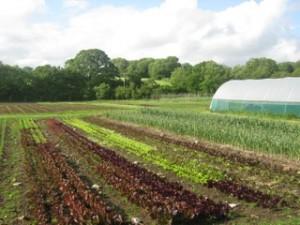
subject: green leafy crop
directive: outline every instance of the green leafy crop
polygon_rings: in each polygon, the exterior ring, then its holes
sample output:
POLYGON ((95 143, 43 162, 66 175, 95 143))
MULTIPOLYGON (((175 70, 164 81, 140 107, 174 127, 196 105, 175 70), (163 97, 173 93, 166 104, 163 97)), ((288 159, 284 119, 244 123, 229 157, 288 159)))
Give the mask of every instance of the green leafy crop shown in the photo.
POLYGON ((153 147, 148 145, 125 137, 119 134, 105 128, 94 125, 78 119, 68 119, 63 121, 71 125, 79 128, 86 132, 91 138, 95 139, 105 145, 109 147, 117 148, 142 158, 143 160, 156 165, 166 170, 174 173, 181 177, 185 178, 197 183, 204 183, 208 180, 218 180, 223 178, 223 174, 219 170, 208 164, 199 162, 196 160, 185 159, 181 154, 177 154, 177 159, 171 158, 166 154, 162 151, 158 151, 156 147, 153 147))

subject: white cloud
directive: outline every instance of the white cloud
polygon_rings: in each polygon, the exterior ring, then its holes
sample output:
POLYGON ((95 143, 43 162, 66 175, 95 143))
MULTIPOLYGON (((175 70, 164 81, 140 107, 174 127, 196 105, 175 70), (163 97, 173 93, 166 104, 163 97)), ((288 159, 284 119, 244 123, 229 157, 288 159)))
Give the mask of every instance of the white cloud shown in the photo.
POLYGON ((33 41, 35 35, 32 31, 32 25, 30 22, 31 16, 36 14, 41 13, 45 10, 46 5, 44 0, 11 0, 7 1, 2 1, 0 4, 0 60, 5 63, 16 64, 19 59, 25 59, 27 55, 32 49, 31 49, 33 41))
MULTIPOLYGON (((197 0, 167 0, 159 6, 143 10, 127 7, 101 6, 70 17, 63 27, 50 21, 46 23, 36 23, 30 22, 30 16, 45 8, 44 1, 40 0, 23 0, 27 6, 18 13, 12 13, 9 27, 3 25, 0 19, 0 60, 6 63, 17 63, 21 65, 39 65, 45 63, 57 65, 62 65, 67 59, 72 58, 82 49, 97 48, 104 50, 110 58, 119 57, 130 59, 136 59, 144 57, 151 57, 160 58, 172 55, 178 56, 181 62, 197 63, 206 60, 213 59, 220 63, 231 65, 243 63, 251 57, 270 57, 276 60, 299 60, 300 49, 300 43, 291 37, 286 38, 285 34, 293 27, 284 17, 288 10, 288 0, 264 0, 259 3, 253 0, 246 1, 241 4, 219 12, 206 11, 201 9, 197 6, 197 0)), ((64 0, 64 6, 81 7, 86 7, 85 1, 77 0, 64 0)), ((9 0, 13 2, 19 0, 9 0)))
POLYGON ((63 0, 63 6, 70 8, 76 8, 83 9, 87 8, 88 4, 85 0, 63 0))
POLYGON ((43 0, 21 0, 23 1, 17 0, 10 0, 8 1, 2 1, 0 4, 1 5, 0 10, 0 15, 1 19, 16 18, 23 18, 28 16, 32 14, 33 12, 40 11, 45 7, 45 1, 43 0))
MULTIPOLYGON (((251 57, 258 57, 265 56, 267 51, 275 45, 276 45, 281 36, 282 28, 281 20, 286 10, 286 1, 282 0, 265 0, 258 4, 253 0, 245 2, 238 6, 230 8, 221 12, 214 13, 214 17, 209 24, 205 33, 198 45, 200 59, 204 60, 209 57, 223 63, 232 64, 243 62, 251 57), (202 51, 205 54, 201 54, 202 51)), ((192 37, 196 40, 199 36, 196 35, 192 37)), ((191 60, 196 59, 192 55, 191 60)), ((205 29, 199 27, 200 31, 205 29)), ((276 59, 276 55, 272 57, 276 59)))
POLYGON ((291 39, 282 39, 284 40, 280 40, 276 45, 272 47, 269 52, 268 57, 272 58, 273 55, 277 56, 277 60, 282 61, 293 61, 300 60, 300 42, 299 40, 291 39))

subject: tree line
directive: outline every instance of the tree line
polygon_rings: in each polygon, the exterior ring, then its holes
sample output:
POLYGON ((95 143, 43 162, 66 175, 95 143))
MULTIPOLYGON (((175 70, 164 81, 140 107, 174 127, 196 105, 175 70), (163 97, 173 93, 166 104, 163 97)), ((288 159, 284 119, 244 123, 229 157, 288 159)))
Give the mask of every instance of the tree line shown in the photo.
POLYGON ((267 58, 251 58, 243 65, 229 67, 215 62, 211 60, 192 65, 188 63, 181 64, 176 56, 170 56, 162 59, 146 58, 135 60, 129 60, 122 58, 110 59, 104 51, 97 49, 81 50, 74 58, 66 61, 64 67, 59 67, 48 65, 37 66, 36 68, 13 66, 0 62, 0 101, 5 102, 59 101, 74 101, 104 99, 130 99, 149 98, 154 95, 158 95, 173 93, 193 93, 201 95, 212 95, 221 84, 231 79, 254 79, 288 77, 296 77, 300 76, 300 60, 296 62, 283 62, 277 63, 275 60, 267 58))

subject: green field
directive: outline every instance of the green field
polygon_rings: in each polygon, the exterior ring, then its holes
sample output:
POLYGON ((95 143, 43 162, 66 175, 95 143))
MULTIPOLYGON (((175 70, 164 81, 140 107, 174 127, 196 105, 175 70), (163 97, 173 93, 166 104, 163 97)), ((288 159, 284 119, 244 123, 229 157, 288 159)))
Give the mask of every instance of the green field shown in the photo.
POLYGON ((227 144, 246 149, 261 152, 266 152, 270 154, 276 154, 286 156, 300 160, 300 142, 299 138, 300 132, 300 120, 296 118, 291 118, 279 116, 274 116, 265 114, 217 113, 213 113, 209 111, 210 98, 201 99, 184 99, 168 100, 128 102, 128 104, 145 106, 128 113, 128 110, 122 110, 106 112, 104 116, 114 119, 139 124, 144 126, 157 128, 182 135, 187 135, 196 138, 223 144, 227 144))
POLYGON ((0 103, 0 224, 112 224, 113 218, 122 218, 125 224, 133 224, 133 218, 139 218, 146 224, 286 224, 300 224, 300 118, 253 113, 214 113, 209 111, 210 98, 182 98, 151 100, 141 100, 41 103, 0 103), (191 196, 212 211, 207 215, 184 195, 191 196), (218 202, 224 207, 219 209, 218 202), (94 185, 99 186, 95 192, 94 185), (213 200, 207 203, 206 198, 213 200), (111 213, 107 212, 106 208, 110 209, 111 213))

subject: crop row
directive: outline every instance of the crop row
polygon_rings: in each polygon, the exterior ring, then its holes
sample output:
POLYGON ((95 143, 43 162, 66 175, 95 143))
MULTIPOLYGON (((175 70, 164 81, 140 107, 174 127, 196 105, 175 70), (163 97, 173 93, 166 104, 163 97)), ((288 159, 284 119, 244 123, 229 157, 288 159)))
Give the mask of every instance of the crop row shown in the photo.
POLYGON ((34 217, 36 222, 40 224, 49 224, 53 221, 61 217, 57 210, 53 209, 60 207, 64 208, 63 204, 60 206, 58 198, 59 194, 58 188, 52 180, 48 171, 46 171, 44 162, 36 147, 32 137, 29 130, 22 130, 21 137, 21 142, 25 151, 25 159, 26 161, 25 168, 28 179, 29 188, 28 197, 33 208, 30 213, 34 217))
POLYGON ((3 154, 5 142, 6 126, 7 122, 6 119, 4 119, 0 121, 1 122, 0 131, 0 159, 1 159, 3 154))
POLYGON ((28 129, 30 132, 36 144, 37 143, 46 143, 46 139, 45 138, 41 132, 39 128, 35 122, 34 120, 30 119, 23 119, 22 121, 21 119, 22 128, 24 129, 28 129))
POLYGON ((72 111, 103 110, 111 109, 114 107, 108 106, 85 104, 50 104, 44 103, 40 104, 28 103, 15 103, 13 104, 0 104, 0 114, 30 114, 45 113, 56 112, 60 113, 61 112, 72 111))
POLYGON ((102 158, 103 162, 98 168, 99 172, 105 180, 119 190, 133 202, 146 208, 151 212, 152 217, 160 219, 170 219, 174 221, 180 221, 184 223, 188 221, 195 221, 207 218, 223 218, 227 215, 229 208, 227 204, 217 203, 207 198, 199 197, 193 193, 183 188, 183 186, 176 182, 170 182, 166 179, 152 173, 136 164, 132 163, 124 158, 120 156, 113 151, 102 147, 76 132, 70 127, 56 120, 48 120, 49 129, 50 128, 57 132, 64 132, 68 134, 68 137, 74 145, 80 146, 97 154, 102 158))
POLYGON ((210 188, 214 188, 219 190, 227 194, 233 195, 235 197, 241 200, 244 200, 248 202, 254 202, 259 206, 266 208, 271 208, 284 207, 288 206, 288 202, 278 196, 268 194, 264 194, 262 191, 252 189, 244 185, 241 185, 233 182, 229 180, 222 180, 216 181, 210 180, 205 184, 210 188))
POLYGON ((17 114, 21 113, 23 114, 30 113, 34 113, 43 112, 44 110, 42 107, 36 104, 2 104, 4 105, 0 105, 0 114, 17 114))
POLYGON ((136 110, 129 113, 124 111, 111 111, 106 113, 105 115, 110 118, 153 127, 183 135, 187 135, 198 138, 219 143, 229 144, 240 147, 273 154, 279 154, 296 158, 300 157, 299 150, 300 146, 299 142, 294 142, 300 134, 299 124, 290 123, 283 121, 277 121, 255 118, 246 118, 221 114, 209 114, 178 111, 163 110, 143 109, 141 110, 136 110))
POLYGON ((259 206, 270 208, 274 208, 280 206, 286 206, 287 204, 284 200, 277 196, 262 193, 261 191, 250 188, 244 185, 241 185, 232 181, 222 179, 223 177, 221 172, 212 166, 200 162, 196 160, 186 159, 181 156, 185 153, 179 152, 180 161, 176 162, 168 159, 169 156, 163 152, 159 151, 155 148, 143 143, 132 140, 110 130, 86 122, 78 119, 68 120, 64 120, 69 124, 79 128, 86 132, 90 136, 102 142, 107 142, 116 146, 121 149, 142 157, 144 161, 157 165, 166 170, 174 172, 179 176, 186 178, 196 183, 201 183, 211 188, 213 187, 227 194, 232 195, 237 198, 249 202, 254 202, 259 206), (142 148, 146 145, 145 150, 142 148))
POLYGON ((69 119, 64 121, 71 125, 81 129, 89 135, 98 140, 105 145, 109 147, 116 147, 139 157, 142 157, 143 161, 156 165, 163 168, 165 170, 170 171, 176 174, 180 177, 188 179, 196 183, 204 183, 208 180, 218 180, 224 177, 221 171, 211 165, 194 160, 186 159, 182 156, 182 152, 177 152, 175 151, 171 154, 175 157, 170 158, 168 153, 159 150, 155 147, 127 138, 117 133, 102 127, 97 126, 78 119, 69 119))
MULTIPOLYGON (((38 176, 42 177, 46 174, 51 177, 45 184, 48 184, 48 191, 47 196, 53 196, 51 204, 45 205, 44 203, 45 193, 40 195, 36 185, 34 188, 37 204, 37 209, 43 217, 39 218, 41 223, 49 223, 49 208, 52 208, 52 218, 55 214, 55 222, 62 224, 126 224, 122 215, 113 211, 111 206, 108 205, 91 191, 77 175, 74 171, 66 162, 64 158, 53 146, 48 143, 36 143, 29 129, 25 129, 22 133, 22 145, 33 154, 40 154, 43 163, 37 156, 33 157, 34 162, 31 167, 30 170, 36 174, 35 164, 44 165, 44 168, 39 169, 44 172, 38 176)), ((35 182, 37 178, 33 175, 35 182)), ((48 179, 43 179, 41 180, 45 181, 48 179)), ((37 183, 41 185, 41 181, 37 183)), ((53 222, 53 217, 51 221, 53 222)))

